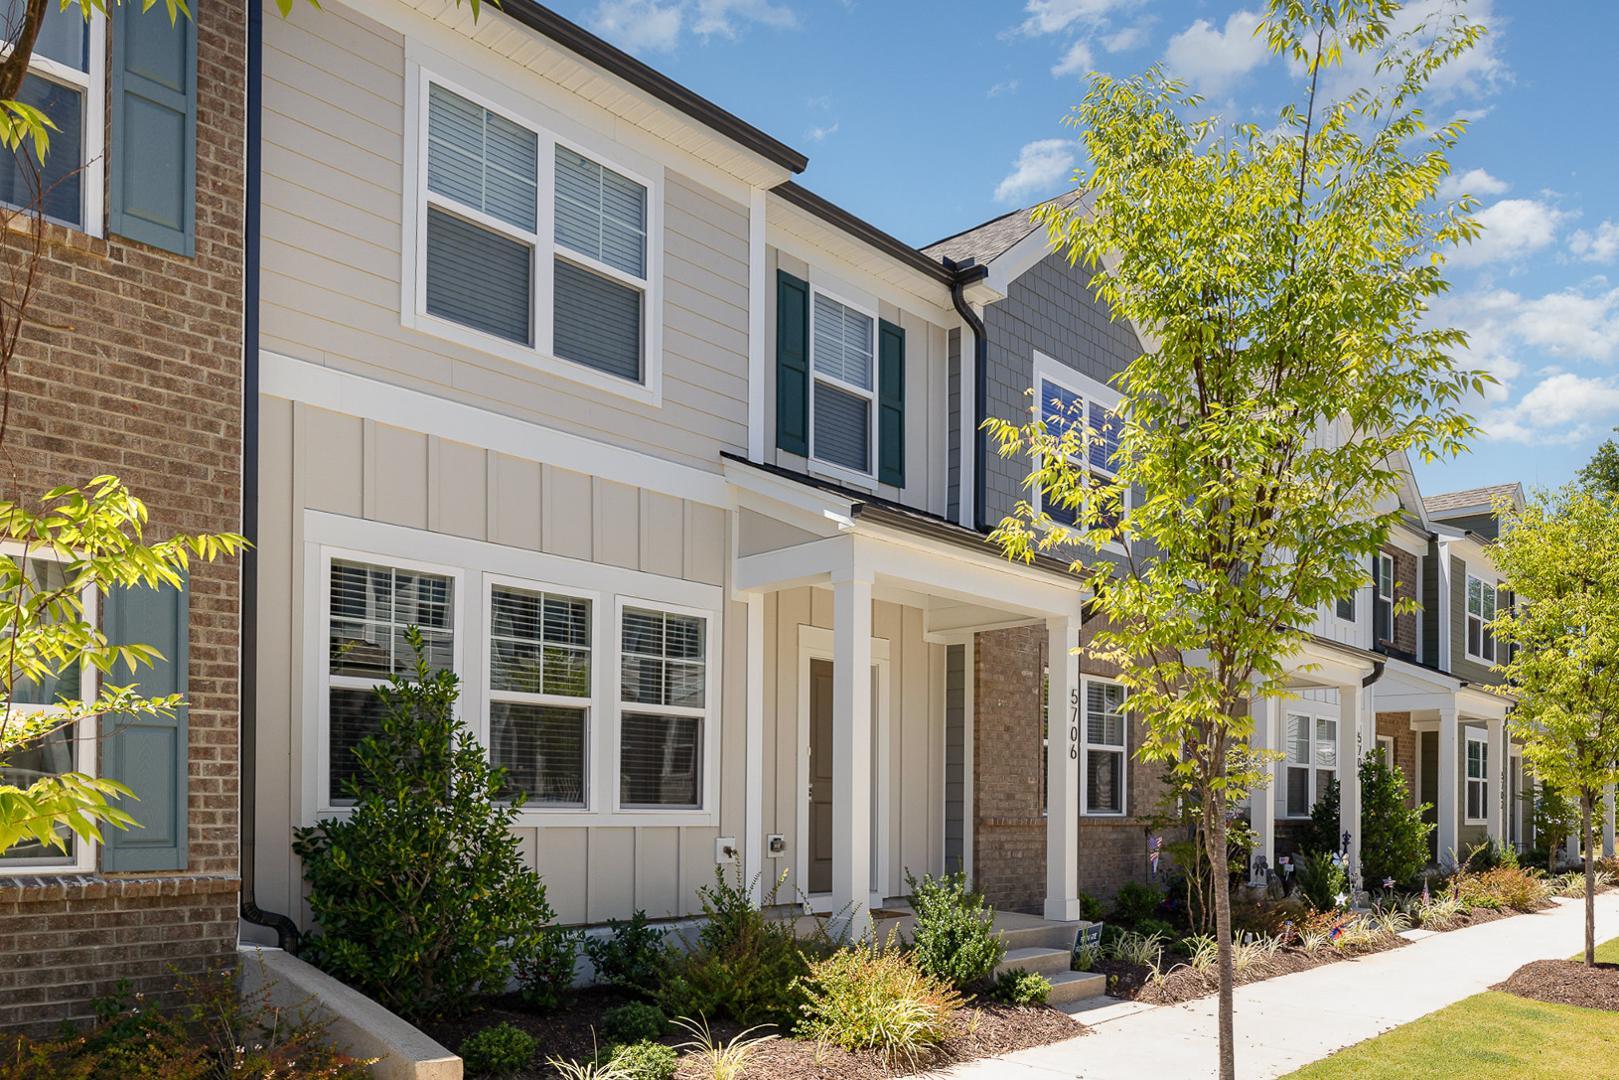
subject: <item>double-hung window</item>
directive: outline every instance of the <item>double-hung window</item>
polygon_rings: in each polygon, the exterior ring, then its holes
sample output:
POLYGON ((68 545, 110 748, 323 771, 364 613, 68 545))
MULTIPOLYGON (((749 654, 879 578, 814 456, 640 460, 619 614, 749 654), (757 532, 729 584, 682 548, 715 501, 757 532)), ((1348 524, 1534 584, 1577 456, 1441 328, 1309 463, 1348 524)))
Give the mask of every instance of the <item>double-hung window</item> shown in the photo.
POLYGON ((867 477, 873 473, 873 431, 876 401, 874 385, 877 318, 816 289, 813 295, 810 342, 813 389, 811 397, 811 458, 867 477))
POLYGON ((612 389, 651 387, 656 315, 654 304, 655 210, 653 185, 435 80, 426 79, 425 180, 421 185, 417 302, 429 329, 474 330, 473 344, 508 353, 612 389))
POLYGON ((1085 811, 1088 815, 1122 815, 1126 813, 1127 759, 1127 726, 1124 708, 1126 690, 1121 684, 1095 679, 1086 679, 1084 739, 1085 782, 1086 786, 1085 811))
MULTIPOLYGON (((56 0, 50 0, 17 100, 42 112, 54 124, 44 161, 34 154, 31 139, 14 152, 0 150, 0 201, 15 207, 40 207, 47 218, 100 235, 102 153, 106 63, 104 54, 105 16, 97 11, 86 21, 78 4, 62 9, 56 0)), ((0 0, 0 51, 4 51, 6 37, 15 33, 27 5, 26 0, 0 0)))
POLYGON ((1489 624, 1495 619, 1497 600, 1497 588, 1495 584, 1468 574, 1466 581, 1466 653, 1469 658, 1493 664, 1496 658, 1496 645, 1493 631, 1489 624))
POLYGON ((621 610, 621 645, 619 803, 625 809, 697 808, 703 804, 702 764, 708 701, 708 624, 703 616, 627 605, 621 610))
POLYGON ((1394 641, 1394 560, 1388 553, 1379 553, 1375 559, 1376 573, 1374 604, 1374 636, 1377 643, 1394 641))
MULTIPOLYGON (((44 776, 93 771, 94 739, 87 736, 95 721, 87 720, 75 725, 56 727, 34 742, 10 753, 0 774, 0 781, 25 788, 44 776)), ((9 702, 0 701, 0 707, 15 715, 59 714, 61 699, 91 700, 95 696, 94 673, 86 665, 74 664, 48 680, 16 679, 9 702)), ((65 828, 62 832, 66 850, 25 840, 0 853, 0 872, 28 868, 89 869, 91 851, 65 828)), ((63 563, 34 551, 26 557, 11 556, 22 570, 24 593, 31 596, 60 592, 67 585, 63 563)), ((86 619, 94 620, 94 587, 84 593, 86 619)), ((14 603, 22 598, 14 595, 6 598, 14 603)))
POLYGON ((359 778, 359 767, 354 751, 362 739, 381 730, 382 707, 374 691, 397 675, 408 675, 416 670, 416 657, 407 639, 408 628, 417 627, 423 639, 424 657, 432 671, 455 668, 455 580, 447 575, 402 567, 333 558, 328 581, 328 646, 325 695, 327 741, 325 745, 327 806, 349 805, 353 800, 348 781, 359 778))
MULTIPOLYGON (((1035 360, 1036 391, 1039 396, 1039 416, 1049 435, 1062 438, 1073 432, 1064 444, 1076 481, 1101 490, 1114 484, 1122 426, 1116 411, 1119 395, 1100 384, 1037 353, 1035 360)), ((1044 490, 1035 492, 1036 504, 1058 527, 1080 529, 1079 508, 1066 499, 1052 499, 1044 490)), ((1125 490, 1116 501, 1100 506, 1099 526, 1109 528, 1117 527, 1130 495, 1125 490)))
POLYGON ((1308 816, 1312 807, 1328 790, 1337 773, 1337 718, 1290 712, 1285 720, 1287 724, 1284 768, 1286 782, 1284 798, 1285 816, 1292 818, 1308 816))
POLYGON ((1352 593, 1346 597, 1340 598, 1335 603, 1335 614, 1338 619, 1348 622, 1354 622, 1356 618, 1356 596, 1352 593))
POLYGON ((507 789, 527 794, 527 805, 539 807, 583 807, 586 803, 587 752, 592 695, 592 602, 588 599, 496 583, 489 592, 488 719, 490 754, 494 763, 507 769, 507 789))
POLYGON ((1465 793, 1465 824, 1483 824, 1487 818, 1489 790, 1489 751, 1487 733, 1473 728, 1466 728, 1465 793))

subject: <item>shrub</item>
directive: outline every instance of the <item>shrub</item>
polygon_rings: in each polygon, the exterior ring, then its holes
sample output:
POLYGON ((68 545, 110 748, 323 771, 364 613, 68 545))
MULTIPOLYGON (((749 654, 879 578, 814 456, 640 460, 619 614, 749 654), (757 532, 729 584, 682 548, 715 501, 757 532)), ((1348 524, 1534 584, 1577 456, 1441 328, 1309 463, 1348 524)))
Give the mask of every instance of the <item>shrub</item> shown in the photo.
POLYGON ((800 980, 805 992, 799 1035, 850 1050, 874 1050, 885 1062, 902 1062, 913 1067, 953 1032, 952 1016, 963 1002, 958 993, 944 980, 925 973, 911 955, 894 948, 879 949, 868 943, 840 950, 812 965, 809 972, 800 980))
POLYGON ((656 1005, 634 1002, 605 1011, 603 1015, 602 1029, 605 1036, 614 1042, 627 1043, 657 1040, 667 1031, 667 1022, 664 1014, 656 1005))
POLYGON ((582 937, 580 931, 558 927, 542 927, 525 942, 513 943, 513 962, 522 998, 533 1007, 545 1011, 559 1008, 572 988, 582 937))
MULTIPOLYGON (((743 1025, 772 1024, 789 1031, 799 1018, 804 993, 796 981, 809 970, 809 953, 826 949, 825 942, 800 943, 790 922, 768 919, 741 884, 726 882, 723 868, 716 866, 714 883, 697 890, 706 919, 688 953, 671 952, 667 970, 656 997, 666 1016, 697 1016, 732 1020, 743 1025)), ((773 905, 780 880, 766 898, 766 906, 773 905)))
POLYGON ((1078 898, 1080 907, 1080 915, 1082 920, 1088 922, 1101 922, 1104 918, 1104 907, 1100 900, 1081 891, 1078 898))
POLYGON ((1478 873, 1466 872, 1455 875, 1451 882, 1451 895, 1465 907, 1492 910, 1510 909, 1520 911, 1534 911, 1552 893, 1552 886, 1545 880, 1517 867, 1500 866, 1493 869, 1478 873))
POLYGON ((522 792, 503 792, 504 770, 491 766, 484 750, 455 715, 460 683, 453 672, 431 670, 419 631, 411 627, 406 635, 417 656, 412 675, 398 674, 375 694, 382 713, 378 732, 361 740, 355 751, 359 775, 345 782, 346 793, 357 801, 352 814, 296 830, 293 844, 311 888, 309 902, 320 931, 306 936, 303 957, 408 1019, 419 1020, 461 1011, 476 992, 504 990, 515 963, 534 956, 553 914, 538 876, 524 864, 512 825, 524 801, 522 792))
POLYGON ((1360 766, 1361 798, 1361 852, 1363 879, 1371 887, 1381 887, 1384 881, 1391 879, 1395 886, 1406 886, 1416 879, 1429 861, 1428 835, 1435 827, 1422 819, 1429 805, 1407 807, 1408 790, 1405 778, 1400 770, 1385 763, 1380 754, 1370 753, 1363 758, 1360 766))
POLYGON ((649 924, 645 911, 636 910, 628 921, 608 920, 608 935, 586 940, 584 947, 595 971, 597 980, 620 989, 643 996, 650 996, 658 985, 666 963, 665 931, 649 924))
POLYGON ((1531 789, 1524 797, 1532 801, 1532 831, 1548 872, 1555 871, 1558 856, 1565 841, 1577 831, 1577 807, 1559 790, 1543 782, 1531 789))
POLYGON ((1127 929, 1140 929, 1140 924, 1148 920, 1155 920, 1165 895, 1157 888, 1144 883, 1131 881, 1123 885, 1116 896, 1112 913, 1112 920, 1127 929))
POLYGON ((1295 876, 1296 886, 1302 896, 1315 910, 1323 912, 1335 910, 1340 904, 1339 897, 1347 894, 1348 884, 1346 872, 1336 855, 1321 850, 1304 855, 1299 859, 1295 876))
POLYGON ((911 945, 913 958, 923 972, 962 991, 988 978, 1006 952, 1000 936, 993 929, 994 913, 980 894, 967 888, 964 874, 958 873, 939 877, 925 876, 919 881, 907 872, 907 883, 911 891, 915 922, 911 945))
POLYGON ((774 1034, 754 1036, 757 1027, 747 1029, 737 1034, 728 1042, 723 1042, 713 1035, 706 1021, 680 1017, 675 1022, 693 1037, 679 1046, 699 1068, 700 1074, 712 1080, 740 1080, 744 1075, 748 1061, 759 1046, 776 1038, 774 1034))
POLYGON ((464 1040, 458 1051, 468 1074, 472 1076, 501 1077, 528 1067, 537 1049, 536 1038, 510 1023, 503 1022, 480 1030, 464 1040))
POLYGON ((1330 781, 1311 809, 1309 822, 1304 831, 1301 841, 1301 851, 1339 852, 1342 843, 1339 781, 1335 778, 1330 781))
POLYGON ((1036 1006, 1046 1004, 1051 988, 1051 983, 1045 976, 1038 973, 1021 969, 1014 969, 1002 973, 993 983, 989 995, 994 1000, 1017 1006, 1036 1006))
MULTIPOLYGON (((1458 867, 1458 871, 1479 873, 1493 870, 1502 865, 1505 859, 1505 847, 1487 838, 1467 849, 1458 867)), ((1517 864, 1515 850, 1512 855, 1513 866, 1517 864)))
POLYGON ((649 1040, 641 1040, 620 1045, 614 1048, 608 1057, 608 1064, 627 1080, 673 1080, 678 1064, 678 1053, 672 1048, 649 1040))

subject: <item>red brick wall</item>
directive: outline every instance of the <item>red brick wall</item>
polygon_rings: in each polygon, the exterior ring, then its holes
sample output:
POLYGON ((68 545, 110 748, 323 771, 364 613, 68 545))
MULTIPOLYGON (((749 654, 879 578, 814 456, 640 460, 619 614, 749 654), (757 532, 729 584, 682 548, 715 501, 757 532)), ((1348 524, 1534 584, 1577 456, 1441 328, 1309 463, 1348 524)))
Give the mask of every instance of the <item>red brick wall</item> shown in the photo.
MULTIPOLYGON (((150 508, 149 540, 183 532, 240 530, 241 460, 245 37, 245 4, 198 4, 198 101, 195 258, 188 259, 116 237, 100 239, 48 224, 29 316, 10 370, 10 424, 0 448, 0 497, 30 499, 61 483, 82 484, 100 473, 118 474, 150 508)), ((123 976, 166 983, 168 965, 234 949, 237 878, 239 567, 235 561, 192 568, 190 605, 188 869, 161 882, 109 875, 65 886, 60 878, 0 878, 0 1027, 85 1016, 85 1002, 123 976)), ((20 266, 31 241, 15 227, 0 237, 0 262, 20 266)))
MULTIPOLYGON (((1416 556, 1390 545, 1385 545, 1382 550, 1393 558, 1396 602, 1420 601, 1419 561, 1416 556)), ((1394 639, 1388 644, 1395 650, 1413 657, 1418 651, 1417 622, 1418 616, 1416 610, 1401 614, 1397 613, 1394 619, 1394 639)))
MULTIPOLYGON (((1043 625, 980 633, 975 638, 973 860, 975 884, 998 908, 1039 913, 1045 897, 1046 820, 1042 812, 1043 799, 1041 737, 1042 674, 1047 661, 1048 635, 1043 625)), ((1128 745, 1127 816, 1120 818, 1079 816, 1079 870, 1081 891, 1108 902, 1125 882, 1146 879, 1148 830, 1144 819, 1156 809, 1163 792, 1162 767, 1140 763, 1134 756, 1140 737, 1140 722, 1132 721, 1128 745)), ((1117 672, 1088 658, 1081 658, 1082 674, 1109 677, 1117 672)))
POLYGON ((1410 729, 1411 716, 1409 712, 1377 713, 1377 736, 1394 738, 1394 763, 1402 772, 1408 791, 1406 803, 1407 807, 1416 805, 1417 769, 1417 733, 1410 729))

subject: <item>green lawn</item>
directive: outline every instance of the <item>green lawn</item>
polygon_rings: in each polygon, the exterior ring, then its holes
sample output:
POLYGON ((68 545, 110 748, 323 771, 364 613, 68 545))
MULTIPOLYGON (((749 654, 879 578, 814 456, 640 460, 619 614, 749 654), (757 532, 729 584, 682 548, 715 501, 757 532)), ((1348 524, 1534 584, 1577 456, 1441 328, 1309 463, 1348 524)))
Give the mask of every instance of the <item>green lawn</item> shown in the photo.
MULTIPOLYGON (((1471 1080, 1529 1080, 1533 1078, 1596 1076, 1597 1062, 1619 1062, 1619 1013, 1537 1002, 1493 990, 1471 997, 1378 1037, 1350 1047, 1289 1075, 1289 1080, 1452 1080, 1461 1076, 1471 1080)), ((1610 941, 1606 946, 1619 955, 1619 945, 1610 941)))
MULTIPOLYGON (((1619 964, 1619 937, 1597 944, 1595 960, 1599 963, 1606 963, 1619 964)), ((1579 952, 1575 953, 1570 959, 1584 961, 1583 947, 1579 952)))

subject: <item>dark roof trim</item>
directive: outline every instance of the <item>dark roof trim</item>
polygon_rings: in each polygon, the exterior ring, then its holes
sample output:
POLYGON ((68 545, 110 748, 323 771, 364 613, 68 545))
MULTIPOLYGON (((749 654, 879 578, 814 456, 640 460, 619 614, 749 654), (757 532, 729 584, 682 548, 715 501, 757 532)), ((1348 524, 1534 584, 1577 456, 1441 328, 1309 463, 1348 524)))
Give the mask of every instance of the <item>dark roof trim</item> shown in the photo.
POLYGON ((954 282, 956 276, 943 265, 902 241, 792 181, 788 181, 772 189, 772 193, 918 271, 947 286, 954 282))
POLYGON ((533 0, 503 0, 498 9, 505 15, 608 71, 670 106, 767 159, 795 173, 801 173, 809 163, 806 156, 663 74, 533 0))

